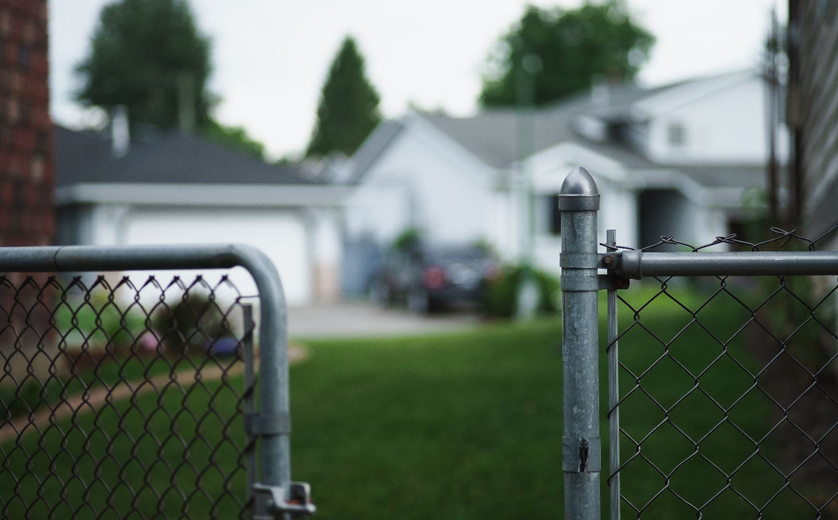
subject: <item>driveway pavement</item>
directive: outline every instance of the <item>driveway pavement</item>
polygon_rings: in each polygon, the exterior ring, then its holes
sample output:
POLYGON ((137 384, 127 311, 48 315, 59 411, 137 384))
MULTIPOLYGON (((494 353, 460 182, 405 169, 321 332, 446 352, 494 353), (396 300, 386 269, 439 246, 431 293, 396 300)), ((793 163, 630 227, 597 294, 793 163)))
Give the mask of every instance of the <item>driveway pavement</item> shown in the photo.
POLYGON ((290 308, 288 312, 289 334, 290 338, 329 338, 374 337, 419 334, 449 331, 467 328, 479 324, 481 320, 476 312, 453 311, 427 316, 413 315, 404 310, 390 309, 383 309, 361 302, 346 303, 290 308))

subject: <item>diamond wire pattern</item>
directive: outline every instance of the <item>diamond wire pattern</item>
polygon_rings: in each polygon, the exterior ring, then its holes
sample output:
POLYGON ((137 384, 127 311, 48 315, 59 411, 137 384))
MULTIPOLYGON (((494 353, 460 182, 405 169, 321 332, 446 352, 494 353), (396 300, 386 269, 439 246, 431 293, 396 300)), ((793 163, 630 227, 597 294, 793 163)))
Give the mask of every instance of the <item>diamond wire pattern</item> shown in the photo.
POLYGON ((152 276, 138 282, 128 277, 77 277, 65 280, 52 276, 27 276, 12 274, 0 277, 0 507, 0 518, 72 518, 111 519, 250 518, 251 505, 247 495, 247 465, 256 441, 244 435, 242 423, 245 400, 253 398, 254 387, 242 388, 243 348, 255 331, 244 329, 243 308, 249 301, 226 276, 211 284, 200 275, 189 281, 176 277, 165 285, 152 276))
MULTIPOLYGON (((620 398, 615 408, 621 409, 621 458, 617 473, 621 479, 621 513, 624 518, 838 518, 838 336, 835 331, 838 306, 838 280, 833 278, 781 277, 743 278, 719 277, 696 288, 684 289, 684 280, 659 278, 636 294, 619 292, 620 398)), ((694 252, 719 244, 753 251, 770 250, 796 243, 811 251, 825 235, 811 241, 794 232, 773 228, 774 238, 758 243, 745 242, 731 235, 697 248, 666 236, 645 251, 664 245, 681 245, 694 252)))

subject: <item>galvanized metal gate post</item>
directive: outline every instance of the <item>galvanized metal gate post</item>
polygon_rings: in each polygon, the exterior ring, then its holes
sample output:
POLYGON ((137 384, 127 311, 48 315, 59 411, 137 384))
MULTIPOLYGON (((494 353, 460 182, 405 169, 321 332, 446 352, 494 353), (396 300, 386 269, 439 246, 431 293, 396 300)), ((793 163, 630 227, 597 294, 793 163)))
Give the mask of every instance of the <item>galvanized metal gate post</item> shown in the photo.
POLYGON ((562 247, 561 257, 563 394, 564 426, 562 445, 562 463, 564 475, 565 520, 600 520, 600 482, 601 448, 599 432, 599 419, 598 292, 597 213, 599 206, 599 194, 594 180, 584 168, 576 168, 568 174, 562 185, 559 196, 559 208, 561 212, 562 247))

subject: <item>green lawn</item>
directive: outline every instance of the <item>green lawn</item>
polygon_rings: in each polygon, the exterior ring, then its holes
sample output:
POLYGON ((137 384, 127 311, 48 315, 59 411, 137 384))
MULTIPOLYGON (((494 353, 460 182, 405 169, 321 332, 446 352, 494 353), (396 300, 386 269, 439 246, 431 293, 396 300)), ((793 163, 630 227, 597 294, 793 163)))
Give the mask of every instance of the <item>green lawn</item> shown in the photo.
MULTIPOLYGON (((757 361, 746 347, 747 338, 759 324, 749 320, 752 314, 728 292, 700 293, 677 290, 659 293, 659 287, 647 285, 645 290, 624 295, 630 305, 621 304, 620 377, 621 396, 625 396, 620 409, 622 426, 627 435, 621 437, 621 458, 625 466, 621 474, 622 493, 634 507, 624 501, 622 509, 623 518, 636 518, 639 510, 643 518, 698 518, 699 508, 704 518, 757 518, 757 510, 763 509, 761 518, 815 518, 815 512, 792 489, 785 489, 785 480, 775 468, 789 472, 795 467, 779 457, 782 448, 780 436, 768 434, 778 419, 774 406, 762 389, 768 388, 762 375, 757 388, 755 376, 764 367, 765 361, 757 361), (754 441, 767 436, 757 451, 754 441), (634 324, 634 311, 638 311, 638 322, 634 324)), ((754 307, 762 298, 750 288, 730 289, 742 302, 754 307)), ((793 478, 791 484, 812 498, 806 483, 793 478)), ((761 317, 759 321, 768 328, 773 326, 761 317)))
MULTIPOLYGON (((399 339, 306 342, 310 359, 292 368, 293 445, 293 478, 311 483, 320 519, 553 519, 562 517, 560 323, 554 316, 525 325, 496 324, 456 334, 399 339)), ((225 421, 236 414, 235 392, 210 384, 185 393, 175 389, 142 397, 130 408, 125 402, 60 423, 66 437, 53 428, 43 438, 27 435, 19 446, 8 443, 0 447, 4 469, 0 474, 0 516, 11 518, 39 517, 116 518, 115 512, 135 503, 145 517, 180 517, 188 503, 188 518, 236 518, 244 487, 244 471, 239 458, 243 438, 240 419, 225 421), (207 509, 208 497, 223 497, 216 511, 207 509), (96 425, 103 431, 86 438, 81 434, 96 425), (26 466, 32 473, 16 484, 26 466), (210 399, 218 414, 206 413, 210 399), (195 480, 200 479, 203 492, 196 490, 195 480)), ((644 375, 643 385, 669 412, 683 434, 666 423, 641 444, 641 453, 666 473, 674 472, 665 492, 649 504, 642 518, 696 518, 696 512, 674 499, 673 491, 700 505, 725 481, 708 460, 728 471, 754 450, 741 433, 726 425, 701 442, 700 454, 676 471, 676 464, 696 450, 684 435, 700 437, 725 415, 702 393, 675 404, 695 384, 674 361, 698 372, 722 350, 697 324, 691 324, 658 367, 644 375)), ((660 301, 640 312, 649 332, 634 326, 621 341, 621 354, 627 367, 640 373, 665 350, 649 333, 669 339, 691 321, 691 315, 672 303, 660 301)), ((701 386, 726 407, 750 385, 733 359, 754 366, 735 337, 726 355, 701 377, 701 386)), ((626 467, 622 485, 627 496, 642 506, 668 483, 639 457, 626 467)), ((624 429, 637 440, 647 435, 666 414, 636 390, 622 408, 624 429)), ((747 432, 758 432, 769 423, 769 407, 755 396, 730 410, 730 420, 747 432)), ((778 480, 762 466, 755 464, 741 468, 733 484, 744 493, 766 493, 778 480)), ((699 313, 701 320, 717 324, 719 335, 732 335, 741 317, 730 301, 718 301, 699 313)), ((705 511, 705 518, 756 517, 751 506, 729 491, 705 511)), ((794 503, 769 510, 766 517, 801 517, 804 510, 794 503)), ((636 452, 636 445, 623 438, 624 459, 636 452)), ((624 370, 620 385, 629 393, 634 383, 624 370)), ((681 295, 693 308, 701 305, 697 296, 681 295)), ((608 410, 604 377, 601 412, 608 410)), ((625 313, 620 320, 627 325, 632 317, 625 313)), ((609 445, 604 422, 603 446, 609 445)), ((626 505, 623 518, 634 517, 626 505)))

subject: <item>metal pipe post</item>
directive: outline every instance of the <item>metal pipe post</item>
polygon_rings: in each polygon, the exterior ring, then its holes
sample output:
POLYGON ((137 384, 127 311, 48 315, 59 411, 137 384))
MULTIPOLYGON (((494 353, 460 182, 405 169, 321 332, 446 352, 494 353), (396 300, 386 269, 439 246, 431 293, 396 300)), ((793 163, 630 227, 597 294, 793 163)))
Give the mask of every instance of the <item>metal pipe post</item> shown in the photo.
MULTIPOLYGON (((243 305, 243 336, 242 345, 244 365, 244 389, 243 393, 245 414, 251 416, 256 413, 255 389, 256 379, 255 372, 254 345, 255 323, 253 317, 253 305, 248 303, 243 305)), ((258 466, 256 458, 256 437, 251 432, 247 432, 246 456, 247 462, 247 500, 252 508, 253 491, 252 486, 258 482, 258 466)))
POLYGON ((593 178, 584 168, 576 168, 570 172, 563 182, 559 196, 559 208, 561 212, 562 246, 561 258, 563 390, 564 426, 562 445, 562 463, 564 475, 565 520, 599 520, 601 512, 600 503, 600 483, 601 449, 599 431, 599 367, 598 344, 597 211, 599 207, 599 194, 593 178))
MULTIPOLYGON (((620 476, 618 471, 620 466, 620 436, 619 399, 619 385, 618 312, 617 289, 608 289, 607 294, 607 345, 609 411, 608 415, 609 429, 609 462, 610 516, 611 520, 620 520, 620 476)), ((616 230, 607 230, 607 252, 616 252, 616 230)))

